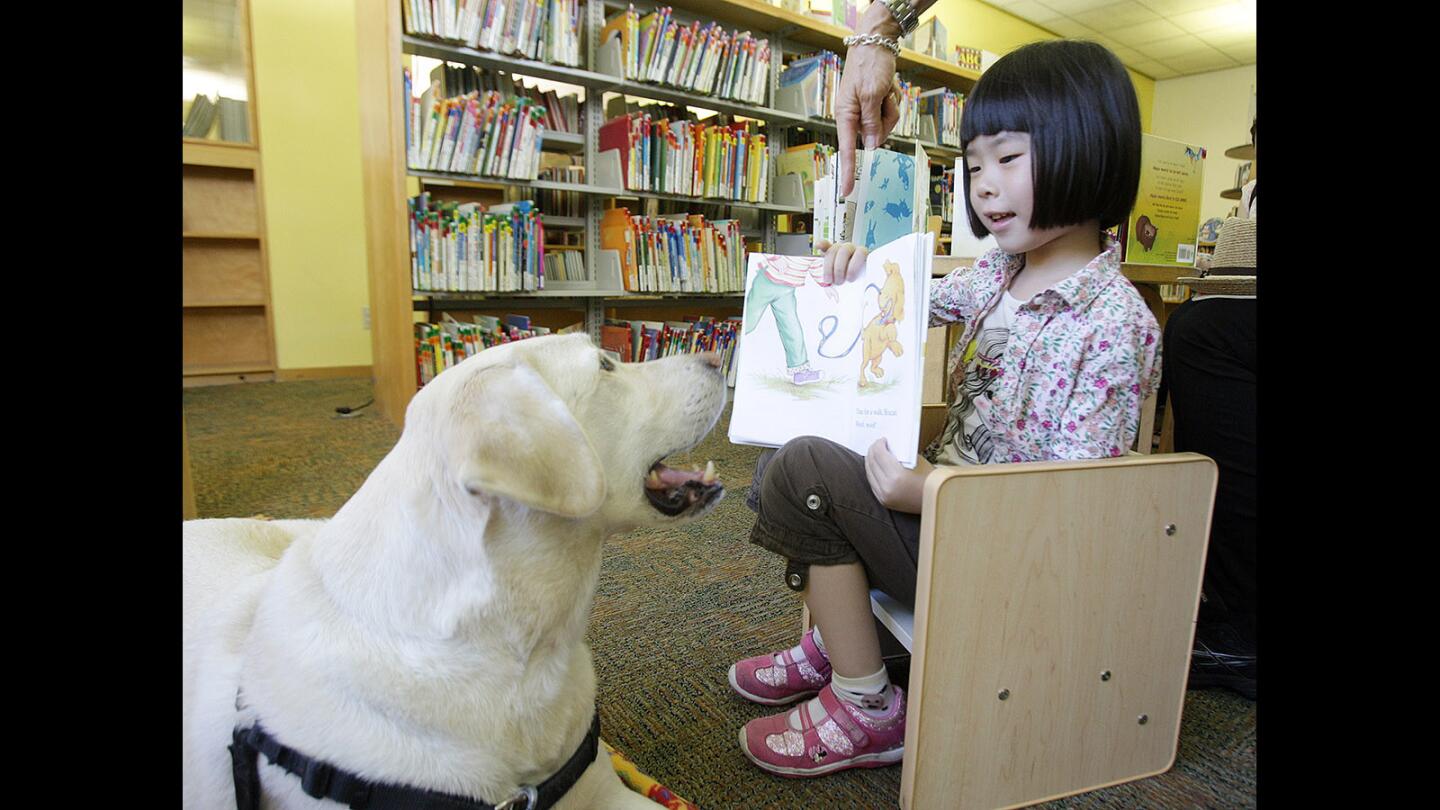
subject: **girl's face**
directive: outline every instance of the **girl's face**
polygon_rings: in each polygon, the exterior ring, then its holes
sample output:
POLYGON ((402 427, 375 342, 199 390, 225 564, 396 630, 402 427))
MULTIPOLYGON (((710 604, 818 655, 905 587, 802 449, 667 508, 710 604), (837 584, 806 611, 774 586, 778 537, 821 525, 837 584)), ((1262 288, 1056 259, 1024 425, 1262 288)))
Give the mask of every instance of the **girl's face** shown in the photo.
POLYGON ((1040 230, 1032 229, 1029 224, 1033 213, 1034 189, 1031 156, 1031 137, 1029 133, 1002 131, 994 135, 977 136, 965 147, 965 163, 970 183, 969 201, 971 208, 997 241, 1000 248, 1011 255, 1022 254, 1048 243, 1072 230, 1078 226, 1069 226, 1040 230))

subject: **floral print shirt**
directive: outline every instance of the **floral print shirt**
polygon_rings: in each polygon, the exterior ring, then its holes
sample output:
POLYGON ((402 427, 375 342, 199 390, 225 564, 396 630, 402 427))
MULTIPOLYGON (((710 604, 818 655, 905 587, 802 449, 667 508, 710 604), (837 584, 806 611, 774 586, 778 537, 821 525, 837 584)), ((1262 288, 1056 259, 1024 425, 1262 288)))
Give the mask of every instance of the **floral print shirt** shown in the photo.
MULTIPOLYGON (((977 398, 976 408, 996 442, 993 463, 1089 459, 1122 455, 1136 441, 1142 403, 1159 388, 1161 329, 1136 288, 1120 273, 1118 244, 1107 237, 1106 249, 1079 271, 1024 302, 1017 311, 1000 368, 995 399, 977 398)), ((930 325, 965 324, 959 347, 967 347, 987 314, 995 307, 1017 272, 1024 266, 1024 258, 993 249, 978 259, 972 268, 960 268, 931 285, 930 325)), ((947 378, 952 386, 964 375, 961 350, 950 361, 947 378)), ((940 448, 933 444, 925 453, 932 463, 940 448)))

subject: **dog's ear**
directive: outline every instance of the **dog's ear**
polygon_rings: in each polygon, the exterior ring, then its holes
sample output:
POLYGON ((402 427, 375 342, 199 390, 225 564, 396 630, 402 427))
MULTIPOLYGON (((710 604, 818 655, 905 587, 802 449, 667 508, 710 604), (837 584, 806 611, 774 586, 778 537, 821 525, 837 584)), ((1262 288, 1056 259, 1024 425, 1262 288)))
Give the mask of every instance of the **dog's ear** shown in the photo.
POLYGON ((585 433, 564 402, 535 371, 524 365, 505 365, 481 369, 465 382, 457 408, 462 411, 466 446, 459 448, 464 455, 460 468, 460 481, 470 493, 502 496, 538 510, 572 518, 588 516, 601 507, 607 490, 600 461, 585 433))

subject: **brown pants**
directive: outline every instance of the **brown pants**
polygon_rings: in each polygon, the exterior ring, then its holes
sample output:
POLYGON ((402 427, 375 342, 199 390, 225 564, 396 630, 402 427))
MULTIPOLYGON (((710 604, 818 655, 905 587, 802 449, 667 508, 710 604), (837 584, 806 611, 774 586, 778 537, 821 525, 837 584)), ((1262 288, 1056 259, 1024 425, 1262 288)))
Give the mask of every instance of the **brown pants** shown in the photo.
POLYGON ((832 441, 815 437, 798 437, 777 450, 762 452, 746 504, 758 515, 750 540, 788 559, 791 571, 813 565, 835 565, 860 561, 872 588, 878 588, 911 608, 915 600, 920 516, 888 509, 876 499, 864 472, 864 457, 832 441))

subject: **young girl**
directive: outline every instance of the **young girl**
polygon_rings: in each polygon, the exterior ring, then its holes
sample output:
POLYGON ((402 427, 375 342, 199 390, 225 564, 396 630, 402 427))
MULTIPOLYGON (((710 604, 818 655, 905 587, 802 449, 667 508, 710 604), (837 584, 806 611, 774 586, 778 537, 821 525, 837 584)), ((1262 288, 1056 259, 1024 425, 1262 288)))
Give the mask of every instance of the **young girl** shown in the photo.
MULTIPOLYGON (((805 436, 761 456, 749 502, 758 515, 750 540, 787 558, 787 585, 802 591, 816 625, 793 648, 740 661, 728 671, 731 688, 751 701, 778 707, 816 694, 806 705, 749 722, 739 736, 743 752, 761 769, 787 776, 816 776, 848 768, 890 765, 903 758, 905 693, 887 678, 867 593, 872 586, 913 607, 923 482, 933 465, 1022 462, 1119 456, 1136 440, 1141 404, 1159 383, 1159 327, 1136 290, 1120 273, 1118 247, 1103 231, 1125 220, 1138 194, 1141 122, 1132 82, 1117 58, 1099 44, 1061 40, 1028 45, 1006 55, 984 74, 967 100, 961 132, 971 228, 976 235, 994 234, 999 247, 932 286, 930 325, 959 322, 966 328, 948 377, 956 389, 945 430, 913 470, 903 468, 882 439, 862 459, 834 442, 805 436)), ((825 281, 854 281, 865 263, 865 250, 843 243, 826 251, 825 281)))

